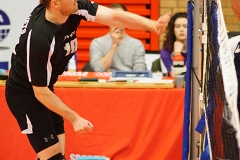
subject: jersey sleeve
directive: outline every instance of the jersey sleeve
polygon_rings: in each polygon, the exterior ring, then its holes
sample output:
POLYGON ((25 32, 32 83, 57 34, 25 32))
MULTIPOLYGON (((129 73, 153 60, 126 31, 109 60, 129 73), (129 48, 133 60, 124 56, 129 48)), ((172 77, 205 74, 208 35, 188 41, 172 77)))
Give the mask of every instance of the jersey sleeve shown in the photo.
POLYGON ((52 67, 50 63, 49 64, 49 60, 51 56, 51 45, 47 43, 49 42, 43 38, 45 37, 43 36, 38 36, 38 33, 33 31, 31 31, 28 38, 27 53, 27 71, 29 80, 33 86, 48 86, 51 76, 52 67))
POLYGON ((95 21, 96 11, 97 13, 98 4, 94 2, 92 2, 88 0, 78 0, 78 11, 74 14, 76 14, 82 17, 83 20, 90 21, 94 22, 95 21))

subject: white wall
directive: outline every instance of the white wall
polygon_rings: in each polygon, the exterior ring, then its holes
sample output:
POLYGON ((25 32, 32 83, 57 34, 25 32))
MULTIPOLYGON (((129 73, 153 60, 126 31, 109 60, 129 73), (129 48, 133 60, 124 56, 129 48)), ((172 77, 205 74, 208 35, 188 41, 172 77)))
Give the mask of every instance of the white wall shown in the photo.
MULTIPOLYGON (((27 18, 30 14, 33 8, 39 4, 39 0, 0 0, 0 31, 0 36, 3 36, 2 35, 1 31, 3 30, 10 29, 10 30, 7 36, 2 41, 0 37, 0 62, 6 62, 4 61, 10 62, 10 57, 15 45, 18 41, 19 36, 23 25, 27 18), (10 22, 10 25, 4 23, 4 17, 3 19, 5 13, 8 18, 9 18, 10 22)), ((8 66, 10 67, 10 63, 8 66)))

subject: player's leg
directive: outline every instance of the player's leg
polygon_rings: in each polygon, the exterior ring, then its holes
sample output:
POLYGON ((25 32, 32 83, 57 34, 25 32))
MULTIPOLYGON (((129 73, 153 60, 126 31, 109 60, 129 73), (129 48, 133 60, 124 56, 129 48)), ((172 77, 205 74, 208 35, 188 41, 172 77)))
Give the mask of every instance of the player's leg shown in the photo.
MULTIPOLYGON (((50 152, 52 156, 52 152, 53 154, 54 152, 53 150, 57 150, 55 152, 58 153, 62 153, 60 154, 64 156, 65 152, 64 153, 65 149, 65 134, 59 134, 61 135, 57 135, 59 140, 59 143, 55 144, 57 145, 51 146, 50 150, 42 151, 37 154, 38 156, 36 157, 42 157, 42 159, 45 155, 49 157, 48 155, 49 153, 47 152, 50 152), (61 152, 58 150, 60 147, 61 151, 61 152)), ((39 160, 40 160, 40 158, 36 159, 39 160)))
MULTIPOLYGON (((48 160, 66 160, 64 156, 60 153, 57 154, 49 158, 48 160)), ((38 157, 37 160, 40 160, 38 157)))
POLYGON ((63 118, 59 115, 53 112, 51 112, 53 122, 56 133, 58 136, 58 137, 60 144, 63 156, 65 153, 65 133, 64 126, 64 122, 63 118))
MULTIPOLYGON (((65 135, 64 131, 63 118, 55 113, 53 112, 51 112, 52 118, 54 125, 55 130, 58 138, 59 140, 59 144, 61 149, 61 153, 64 157, 65 151, 65 135)), ((49 154, 44 152, 50 152, 48 151, 53 152, 51 151, 55 149, 54 147, 56 146, 50 146, 52 147, 51 150, 43 151, 38 153, 40 157, 43 153, 43 155, 46 155, 49 154)), ((36 160, 40 160, 39 158, 36 160)), ((59 147, 58 145, 57 148, 59 147)))
POLYGON ((59 124, 53 124, 54 122, 51 111, 49 111, 45 106, 44 108, 40 108, 29 111, 27 113, 29 116, 30 121, 32 121, 33 127, 33 134, 27 134, 29 140, 32 146, 37 154, 39 158, 45 160, 45 159, 49 159, 54 156, 60 153, 63 155, 63 150, 62 145, 66 145, 64 144, 60 144, 64 142, 64 133, 63 122, 61 118, 59 124), (61 140, 60 142, 59 138, 58 133, 62 133, 62 136, 60 136, 61 140), (38 115, 42 115, 40 116, 36 119, 35 117, 38 115), (56 131, 56 127, 57 125, 57 129, 56 131))
POLYGON ((48 109, 44 107, 44 108, 35 109, 26 113, 29 115, 30 122, 31 120, 33 127, 33 133, 31 134, 27 134, 29 140, 32 146, 40 159, 44 159, 42 160, 48 159, 57 154, 60 153, 63 155, 62 150, 62 146, 58 138, 58 135, 55 129, 53 122, 51 113, 48 109), (38 115, 42 115, 37 118, 33 117, 37 117, 37 113, 38 115))
MULTIPOLYGON (((51 111, 50 111, 38 101, 32 93, 19 92, 10 88, 6 88, 6 99, 9 107, 14 116, 17 120, 23 134, 27 135, 30 143, 40 159, 48 159, 55 156, 60 152, 62 156, 62 149, 53 122, 51 111)), ((62 124, 60 126, 63 126, 63 122, 62 124)))
POLYGON ((63 118, 57 114, 51 111, 51 116, 54 128, 54 129, 56 132, 57 138, 58 136, 59 143, 56 144, 50 147, 43 150, 37 154, 40 159, 44 159, 57 160, 63 160, 65 152, 65 138, 64 123, 63 118))
POLYGON ((39 156, 38 160, 43 159, 49 158, 53 155, 55 155, 59 153, 64 156, 65 152, 64 153, 65 149, 65 134, 59 134, 61 135, 57 135, 59 140, 59 143, 55 144, 56 145, 51 146, 48 148, 39 152, 38 154, 37 152, 38 158, 39 156))
POLYGON ((65 155, 65 134, 61 134, 57 136, 59 137, 58 138, 60 143, 62 154, 65 155))
POLYGON ((37 153, 38 156, 40 160, 46 160, 54 156, 55 155, 59 154, 60 152, 62 156, 61 150, 61 146, 59 142, 55 144, 37 153))

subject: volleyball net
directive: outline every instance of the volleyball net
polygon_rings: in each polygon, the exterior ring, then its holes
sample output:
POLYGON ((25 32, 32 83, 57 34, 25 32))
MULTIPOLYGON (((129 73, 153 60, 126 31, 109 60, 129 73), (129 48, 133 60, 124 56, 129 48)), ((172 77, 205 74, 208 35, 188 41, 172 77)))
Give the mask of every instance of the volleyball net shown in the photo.
MULTIPOLYGON (((205 131, 200 134, 205 134, 205 142, 204 140, 202 152, 200 156, 201 160, 205 160, 201 156, 205 155, 205 159, 209 158, 215 160, 239 160, 240 136, 239 118, 237 106, 237 98, 238 90, 236 73, 232 54, 228 45, 228 37, 220 0, 203 0, 203 22, 202 26, 205 31, 202 35, 204 38, 205 44, 201 45, 203 63, 202 64, 201 90, 203 104, 201 105, 205 122, 205 131)), ((183 159, 186 160, 186 147, 183 145, 183 159)), ((185 113, 184 118, 184 132, 186 132, 186 126, 185 113)), ((192 68, 192 66, 187 66, 187 70, 192 68)), ((191 82, 186 82, 186 86, 191 84, 191 82)), ((186 109, 186 100, 185 102, 185 110, 189 110, 189 108, 186 109)), ((188 35, 188 40, 192 36, 188 35)), ((192 20, 188 18, 188 22, 192 20)), ((188 10, 192 8, 188 8, 188 10)))

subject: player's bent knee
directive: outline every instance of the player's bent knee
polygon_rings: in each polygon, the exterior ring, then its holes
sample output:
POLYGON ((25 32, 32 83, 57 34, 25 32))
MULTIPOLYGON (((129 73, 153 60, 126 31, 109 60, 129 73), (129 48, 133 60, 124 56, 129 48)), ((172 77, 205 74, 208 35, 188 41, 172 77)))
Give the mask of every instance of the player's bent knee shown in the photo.
POLYGON ((66 160, 64 156, 63 157, 62 153, 59 153, 55 155, 48 159, 49 160, 66 160))

